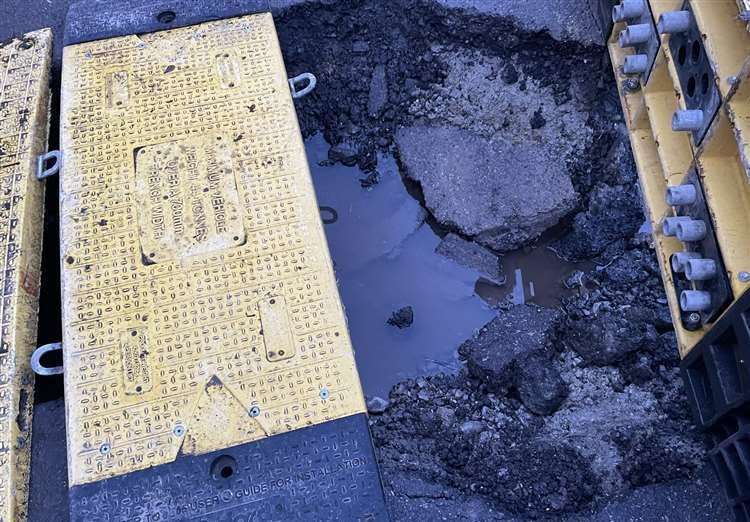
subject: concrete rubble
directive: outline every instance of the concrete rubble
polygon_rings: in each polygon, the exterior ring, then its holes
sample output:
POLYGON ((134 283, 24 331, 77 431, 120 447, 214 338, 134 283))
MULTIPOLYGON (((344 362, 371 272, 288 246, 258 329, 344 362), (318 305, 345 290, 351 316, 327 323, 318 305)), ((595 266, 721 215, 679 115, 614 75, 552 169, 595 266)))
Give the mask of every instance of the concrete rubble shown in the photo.
POLYGON ((427 207, 439 222, 497 251, 512 251, 538 237, 576 207, 577 196, 569 177, 563 170, 550 168, 543 151, 536 150, 534 145, 521 143, 489 142, 468 131, 452 127, 426 127, 417 126, 400 130, 396 136, 400 156, 406 175, 419 182, 423 190, 427 207))
MULTIPOLYGON (((562 300, 557 308, 499 306, 495 317, 458 349, 462 363, 457 371, 406 380, 392 387, 385 410, 379 400, 370 422, 394 519, 507 520, 544 517, 573 520, 628 519, 639 516, 639 502, 649 497, 651 512, 668 512, 678 483, 687 496, 694 481, 707 479, 703 442, 690 417, 679 373, 675 340, 653 251, 638 230, 643 222, 636 173, 601 32, 607 2, 555 0, 540 8, 532 2, 499 2, 398 0, 385 3, 364 0, 294 7, 280 17, 280 32, 290 73, 315 70, 324 87, 298 107, 304 134, 321 132, 331 146, 330 159, 377 173, 378 153, 396 154, 405 184, 429 214, 428 221, 444 237, 436 252, 496 283, 502 283, 503 254, 543 241, 574 265, 559 284, 562 300)), ((694 496, 679 500, 699 520, 709 520, 719 508, 712 497, 702 502, 694 496)))

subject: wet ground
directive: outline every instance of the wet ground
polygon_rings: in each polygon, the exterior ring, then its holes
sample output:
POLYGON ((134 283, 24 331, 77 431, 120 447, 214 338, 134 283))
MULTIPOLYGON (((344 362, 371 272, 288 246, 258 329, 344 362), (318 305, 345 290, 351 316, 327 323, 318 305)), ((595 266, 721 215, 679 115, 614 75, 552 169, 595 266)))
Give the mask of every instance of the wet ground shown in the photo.
POLYGON ((409 192, 394 157, 384 154, 379 155, 376 184, 359 168, 328 162, 329 144, 318 134, 307 140, 306 148, 327 237, 348 319, 364 389, 367 395, 386 396, 393 385, 407 378, 447 371, 457 371, 459 367, 456 347, 497 314, 493 308, 511 306, 519 294, 524 301, 555 307, 560 305, 562 297, 570 293, 563 282, 574 270, 588 267, 591 263, 572 263, 562 260, 548 248, 548 241, 504 255, 499 260, 505 282, 490 279, 476 269, 463 266, 439 253, 439 245, 448 232, 428 222, 429 215, 409 192), (387 322, 393 313, 404 307, 412 307, 414 323, 401 329, 387 322), (518 273, 522 284, 516 281, 518 273))
POLYGON ((357 357, 357 361, 366 394, 385 396, 394 384, 406 378, 459 368, 455 347, 492 317, 492 311, 474 293, 474 285, 481 274, 458 265, 434 252, 441 240, 425 221, 425 212, 407 192, 393 158, 380 157, 379 183, 368 189, 363 188, 360 181, 365 175, 355 167, 318 165, 326 158, 329 147, 318 134, 308 141, 307 149, 320 206, 336 209, 337 221, 326 225, 326 232, 357 357), (410 305, 414 312, 413 324, 402 329, 387 322, 395 311, 410 305))
MULTIPOLYGON (((646 237, 638 232, 643 221, 635 172, 606 53, 587 14, 572 23, 545 3, 402 0, 327 0, 303 3, 277 15, 277 24, 290 76, 310 70, 321 80, 317 91, 297 105, 319 201, 366 393, 381 396, 371 422, 389 504, 395 520, 523 520, 529 517, 580 520, 730 520, 713 474, 705 465, 705 445, 693 427, 679 375, 676 348, 656 263, 646 237), (442 140, 420 145, 421 131, 442 140), (447 8, 457 5, 481 9, 465 12, 447 8)), ((65 518, 63 410, 59 399, 38 406, 31 505, 37 519, 65 518)), ((48 25, 61 27, 66 1, 9 1, 1 7, 0 38, 48 25)), ((58 282, 54 265, 45 274, 40 342, 59 339, 58 282)), ((51 182, 45 249, 56 252, 56 191, 51 182)), ((37 381, 37 403, 60 397, 61 381, 37 381)), ((569 0, 554 0, 565 10, 569 0)))

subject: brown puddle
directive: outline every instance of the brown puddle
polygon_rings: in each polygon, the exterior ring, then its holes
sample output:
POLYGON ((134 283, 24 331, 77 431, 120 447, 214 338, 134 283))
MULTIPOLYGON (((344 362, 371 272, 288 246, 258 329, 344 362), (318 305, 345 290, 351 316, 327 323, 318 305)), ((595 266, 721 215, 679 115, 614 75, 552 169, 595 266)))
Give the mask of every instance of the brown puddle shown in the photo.
POLYGON ((594 268, 594 262, 571 262, 562 259, 547 247, 555 240, 551 238, 540 241, 536 245, 506 254, 502 257, 502 266, 506 281, 503 286, 498 286, 483 278, 476 282, 475 291, 483 300, 492 306, 500 306, 506 304, 518 304, 522 301, 534 303, 546 307, 559 307, 562 298, 569 295, 574 291, 565 287, 565 281, 575 270, 588 271, 594 268), (522 286, 518 284, 520 271, 522 286))

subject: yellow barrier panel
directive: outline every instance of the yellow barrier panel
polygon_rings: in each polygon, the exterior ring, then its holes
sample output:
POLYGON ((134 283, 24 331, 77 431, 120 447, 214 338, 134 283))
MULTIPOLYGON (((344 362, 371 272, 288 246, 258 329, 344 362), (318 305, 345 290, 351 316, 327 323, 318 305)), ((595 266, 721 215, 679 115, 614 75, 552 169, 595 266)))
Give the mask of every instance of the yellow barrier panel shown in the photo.
POLYGON ((34 378, 30 368, 30 358, 36 342, 39 301, 41 244, 43 221, 43 184, 36 179, 36 161, 38 156, 46 152, 48 131, 49 75, 52 39, 50 30, 42 30, 0 44, 0 234, 2 262, 0 313, 2 324, 0 344, 0 467, 0 521, 26 520, 27 508, 34 378))
POLYGON ((70 487, 85 484, 174 461, 178 455, 200 454, 364 412, 364 401, 272 17, 261 14, 138 36, 128 36, 70 46, 64 49, 62 95, 61 256, 65 379, 70 487))

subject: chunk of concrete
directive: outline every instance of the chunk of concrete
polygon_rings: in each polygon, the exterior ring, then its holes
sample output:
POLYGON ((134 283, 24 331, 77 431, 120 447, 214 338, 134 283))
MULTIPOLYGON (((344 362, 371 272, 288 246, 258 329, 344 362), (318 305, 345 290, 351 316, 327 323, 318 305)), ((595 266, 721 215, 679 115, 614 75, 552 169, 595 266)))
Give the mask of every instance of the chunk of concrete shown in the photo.
POLYGON ((373 414, 381 414, 385 412, 388 408, 390 406, 390 402, 388 400, 378 396, 373 396, 375 397, 368 398, 366 404, 368 413, 373 414))
POLYGON ((461 265, 475 270, 492 282, 498 284, 505 284, 505 278, 502 273, 501 262, 500 258, 490 250, 474 242, 468 241, 453 233, 449 233, 436 248, 435 252, 461 265))
POLYGON ((542 1, 516 0, 491 1, 485 0, 436 0, 441 4, 451 8, 459 8, 478 11, 480 13, 511 18, 526 30, 549 32, 552 37, 558 40, 573 40, 588 44, 603 44, 611 26, 611 2, 607 0, 546 0, 542 1))
POLYGON ((554 154, 546 154, 544 144, 522 142, 492 141, 460 128, 416 126, 402 129, 396 135, 401 160, 407 175, 421 184, 427 206, 439 222, 456 229, 480 243, 497 251, 512 251, 537 238, 576 207, 578 196, 574 189, 564 163, 554 154))
POLYGON ((408 328, 413 324, 414 318, 414 314, 412 306, 406 306, 392 313, 391 317, 387 320, 387 324, 394 326, 400 329, 408 328))
POLYGON ((629 309, 623 312, 613 313, 608 312, 589 318, 583 318, 571 322, 567 327, 567 344, 574 350, 589 364, 601 366, 616 364, 626 358, 628 354, 644 350, 652 351, 657 348, 659 341, 658 334, 654 326, 645 320, 641 311, 629 309))
POLYGON ((375 117, 379 116, 388 100, 388 87, 385 68, 382 64, 375 67, 371 79, 368 100, 368 111, 371 116, 375 117))
POLYGON ((480 421, 467 421, 462 423, 460 427, 460 431, 464 434, 469 435, 480 433, 485 427, 484 423, 480 421))
POLYGON ((577 260, 590 258, 603 252, 608 245, 624 237, 632 237, 638 230, 644 219, 640 195, 634 186, 619 186, 599 185, 591 193, 588 209, 576 215, 573 221, 571 232, 555 243, 556 249, 566 258, 577 260))
POLYGON ((344 141, 331 147, 328 153, 328 159, 334 163, 340 163, 346 166, 352 167, 358 164, 360 156, 360 151, 356 143, 349 141, 344 141))
POLYGON ((555 412, 567 395, 567 389, 545 346, 548 332, 559 315, 557 311, 529 305, 519 305, 500 315, 484 327, 477 336, 467 341, 459 348, 459 352, 466 360, 469 373, 481 381, 491 390, 501 393, 516 390, 527 409, 539 415, 548 415, 555 412))

